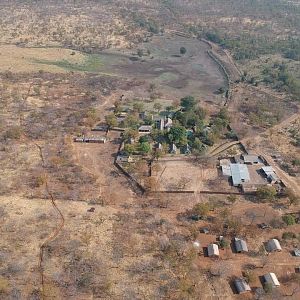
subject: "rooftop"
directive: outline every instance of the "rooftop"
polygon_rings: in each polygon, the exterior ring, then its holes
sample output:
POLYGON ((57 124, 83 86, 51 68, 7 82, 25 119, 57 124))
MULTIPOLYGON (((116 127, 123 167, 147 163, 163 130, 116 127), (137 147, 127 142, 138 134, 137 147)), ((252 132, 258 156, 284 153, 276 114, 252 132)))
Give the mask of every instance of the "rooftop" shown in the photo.
POLYGON ((272 286, 277 287, 275 286, 280 286, 280 284, 275 274, 273 273, 267 273, 269 274, 265 274, 264 277, 263 275, 265 282, 272 284, 272 286))
POLYGON ((272 239, 268 241, 267 246, 268 249, 267 250, 271 252, 274 251, 281 251, 282 249, 280 244, 278 240, 276 239, 272 239))
POLYGON ((237 238, 234 239, 236 251, 239 252, 248 252, 248 248, 246 242, 244 240, 237 238))
POLYGON ((208 252, 208 255, 209 257, 214 256, 219 256, 219 249, 217 244, 210 244, 210 246, 209 244, 207 248, 208 252))
POLYGON ((256 155, 243 155, 243 159, 245 163, 257 164, 262 162, 261 161, 260 158, 256 155))
POLYGON ((236 288, 236 289, 239 294, 244 293, 248 291, 251 291, 251 289, 249 285, 244 279, 240 278, 239 278, 235 280, 234 279, 234 284, 236 288))
POLYGON ((230 167, 233 184, 234 186, 238 186, 243 183, 245 182, 249 182, 250 181, 250 177, 248 169, 246 165, 242 164, 230 164, 230 167))

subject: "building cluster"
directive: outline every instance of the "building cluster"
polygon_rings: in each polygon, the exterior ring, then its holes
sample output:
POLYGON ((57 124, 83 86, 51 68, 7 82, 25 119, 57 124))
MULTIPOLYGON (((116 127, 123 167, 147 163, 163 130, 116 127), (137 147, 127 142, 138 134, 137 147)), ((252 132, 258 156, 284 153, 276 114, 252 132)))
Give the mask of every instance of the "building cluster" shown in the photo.
POLYGON ((261 186, 267 184, 280 184, 281 181, 272 166, 268 166, 262 157, 255 155, 245 155, 247 154, 233 157, 229 160, 221 160, 220 164, 223 176, 231 178, 232 184, 235 187, 239 187, 245 192, 254 192, 261 186), (263 182, 257 181, 257 176, 264 178, 263 182), (255 169, 255 171, 251 173, 250 171, 255 169))
MULTIPOLYGON (((251 287, 244 278, 235 278, 233 283, 238 294, 242 294, 251 291, 251 287)), ((240 238, 236 237, 233 240, 233 244, 234 248, 237 253, 249 253, 248 247, 246 241, 240 238)), ((277 278, 276 274, 271 272, 263 275, 262 278, 263 283, 269 285, 273 288, 280 286, 279 280, 277 278)), ((283 251, 279 241, 274 238, 269 240, 265 244, 265 249, 270 253, 283 251)), ((212 243, 207 246, 207 256, 211 258, 218 259, 220 256, 219 243, 215 242, 217 243, 212 243)), ((295 248, 294 253, 295 256, 300 256, 300 250, 296 249, 295 248)), ((201 242, 197 241, 198 248, 200 247, 200 243, 201 242)), ((219 240, 221 241, 224 237, 220 237, 219 240)), ((300 265, 299 267, 299 273, 300 271, 300 265)), ((204 234, 204 229, 202 231, 204 234)))

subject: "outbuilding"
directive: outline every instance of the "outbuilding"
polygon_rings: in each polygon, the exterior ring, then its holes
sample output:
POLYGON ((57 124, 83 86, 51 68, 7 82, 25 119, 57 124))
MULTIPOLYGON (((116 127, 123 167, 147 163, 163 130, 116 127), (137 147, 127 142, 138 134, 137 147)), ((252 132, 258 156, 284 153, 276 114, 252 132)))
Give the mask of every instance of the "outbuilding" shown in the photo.
POLYGON ((150 133, 152 130, 152 126, 148 125, 143 125, 139 127, 138 131, 141 133, 150 133))
POLYGON ((276 287, 280 286, 280 284, 275 274, 273 273, 268 273, 264 275, 263 278, 265 282, 266 283, 270 284, 274 287, 276 287))
POLYGON ((175 154, 177 153, 177 146, 173 143, 172 145, 171 143, 170 152, 170 153, 175 154))
POLYGON ((273 166, 265 166, 261 168, 262 171, 266 177, 268 181, 272 184, 279 183, 280 181, 280 179, 272 167, 273 166))
POLYGON ((235 248, 238 253, 248 252, 248 249, 247 244, 244 240, 237 238, 235 238, 234 241, 235 248))
POLYGON ((262 162, 259 157, 260 156, 254 155, 243 155, 242 158, 243 156, 243 160, 245 164, 252 165, 258 164, 262 163, 262 162))
POLYGON ((238 294, 241 294, 251 291, 251 289, 248 283, 242 278, 239 278, 234 280, 234 285, 238 294))
POLYGON ((276 239, 272 239, 268 241, 267 244, 267 249, 269 252, 273 252, 278 251, 278 252, 282 251, 281 245, 280 244, 278 240, 276 239))
POLYGON ((207 246, 208 256, 210 257, 219 257, 219 249, 217 244, 211 244, 207 246))
POLYGON ((297 257, 300 257, 300 249, 294 249, 293 251, 293 255, 297 257))

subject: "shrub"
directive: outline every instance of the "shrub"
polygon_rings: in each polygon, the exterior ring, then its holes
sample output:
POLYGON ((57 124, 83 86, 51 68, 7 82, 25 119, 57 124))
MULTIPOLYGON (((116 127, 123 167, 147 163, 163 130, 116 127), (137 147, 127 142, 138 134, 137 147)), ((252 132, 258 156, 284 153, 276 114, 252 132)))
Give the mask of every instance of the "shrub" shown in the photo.
POLYGON ((269 294, 273 291, 273 287, 271 283, 266 283, 268 282, 264 283, 264 289, 267 294, 269 294))
POLYGON ((263 187, 259 187, 256 193, 257 197, 262 200, 267 200, 271 201, 274 200, 277 193, 275 188, 273 187, 265 186, 261 186, 263 187))
POLYGON ((285 239, 293 239, 297 237, 295 233, 291 232, 285 232, 282 234, 282 238, 285 239))
POLYGON ((4 137, 7 139, 13 139, 17 140, 20 139, 20 138, 22 134, 22 130, 19 126, 15 126, 10 128, 5 132, 4 137))
POLYGON ((294 216, 292 215, 286 215, 282 217, 282 219, 288 226, 296 224, 296 221, 294 216))
POLYGON ((184 55, 187 51, 185 47, 181 47, 180 50, 180 54, 184 55))
POLYGON ((221 249, 226 248, 230 247, 229 246, 229 241, 223 238, 220 242, 219 245, 221 249))

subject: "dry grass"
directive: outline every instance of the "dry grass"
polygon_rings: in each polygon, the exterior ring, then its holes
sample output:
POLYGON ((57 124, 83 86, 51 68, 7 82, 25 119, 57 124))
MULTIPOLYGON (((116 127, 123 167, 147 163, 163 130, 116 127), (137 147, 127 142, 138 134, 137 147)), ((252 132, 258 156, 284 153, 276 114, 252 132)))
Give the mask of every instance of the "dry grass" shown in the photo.
POLYGON ((85 56, 79 52, 61 48, 24 48, 18 47, 14 45, 2 45, 0 48, 0 72, 10 71, 15 73, 22 72, 37 72, 40 70, 56 73, 63 73, 67 71, 67 70, 61 67, 53 65, 46 65, 38 62, 41 61, 65 61, 71 64, 81 64, 85 61, 85 56), (70 54, 75 53, 75 56, 70 54))

